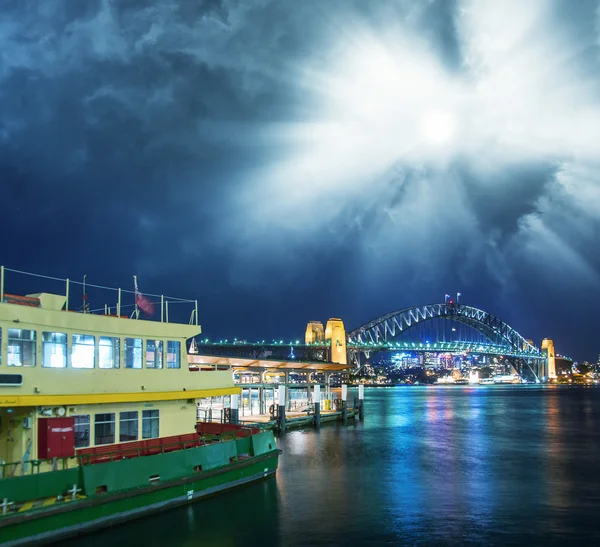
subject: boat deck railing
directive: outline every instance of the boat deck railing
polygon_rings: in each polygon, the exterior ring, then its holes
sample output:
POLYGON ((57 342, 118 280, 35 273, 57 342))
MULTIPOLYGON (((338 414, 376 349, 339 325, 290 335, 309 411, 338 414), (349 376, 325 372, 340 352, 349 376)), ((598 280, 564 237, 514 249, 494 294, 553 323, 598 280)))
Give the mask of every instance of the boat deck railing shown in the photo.
MULTIPOLYGON (((42 307, 39 298, 11 294, 6 292, 5 274, 8 273, 38 278, 45 280, 45 286, 50 282, 57 282, 61 284, 60 294, 65 297, 64 310, 123 318, 139 319, 142 314, 144 319, 170 323, 169 316, 170 307, 177 304, 187 304, 192 306, 188 324, 193 325, 199 325, 198 318, 198 301, 157 294, 141 293, 137 287, 137 277, 133 276, 134 291, 88 283, 84 274, 82 281, 77 281, 69 278, 65 279, 18 270, 8 268, 0 265, 0 303, 18 304, 34 307, 42 307), (111 291, 112 296, 108 297, 111 302, 104 305, 94 310, 90 304, 92 297, 106 301, 107 297, 101 296, 101 292, 111 291), (72 307, 73 289, 81 289, 81 305, 72 307), (154 308, 160 306, 160 318, 154 318, 154 308)), ((43 293, 36 282, 32 287, 31 293, 43 293)))
POLYGON ((8 462, 0 461, 0 479, 4 479, 9 478, 39 473, 42 465, 49 462, 52 466, 51 470, 68 469, 68 461, 73 459, 72 456, 47 460, 39 459, 25 460, 21 460, 14 462, 8 462))

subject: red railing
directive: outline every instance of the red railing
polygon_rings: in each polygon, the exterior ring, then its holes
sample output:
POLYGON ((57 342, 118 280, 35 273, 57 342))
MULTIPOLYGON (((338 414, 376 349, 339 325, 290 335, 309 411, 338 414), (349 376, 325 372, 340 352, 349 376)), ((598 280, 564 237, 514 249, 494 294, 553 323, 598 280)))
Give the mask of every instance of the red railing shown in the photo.
POLYGON ((128 458, 140 457, 175 451, 204 445, 206 442, 195 433, 190 434, 158 438, 139 441, 105 445, 77 450, 77 455, 83 465, 89 464, 100 463, 128 458))
POLYGON ((260 428, 239 425, 224 423, 202 422, 198 422, 196 425, 196 430, 199 435, 221 435, 229 433, 233 433, 235 437, 247 437, 261 432, 260 428))
POLYGON ((238 438, 247 437, 261 432, 261 428, 238 425, 204 422, 198 422, 196 426, 196 433, 115 444, 111 444, 87 448, 77 449, 76 454, 80 459, 82 465, 92 464, 146 456, 186 449, 221 441, 228 437, 238 438))

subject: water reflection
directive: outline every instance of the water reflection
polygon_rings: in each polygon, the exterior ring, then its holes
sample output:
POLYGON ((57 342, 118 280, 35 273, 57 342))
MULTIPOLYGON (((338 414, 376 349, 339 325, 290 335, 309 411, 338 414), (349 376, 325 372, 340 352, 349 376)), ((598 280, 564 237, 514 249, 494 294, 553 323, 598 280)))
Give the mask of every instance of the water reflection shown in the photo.
POLYGON ((262 483, 73 542, 68 546, 123 545, 297 546, 386 545, 600 545, 594 521, 600 504, 600 474, 596 466, 600 447, 600 388, 492 386, 480 387, 443 386, 417 388, 367 389, 365 404, 366 422, 358 424, 324 426, 319 433, 310 430, 289 432, 279 441, 283 452, 276 481, 262 483))

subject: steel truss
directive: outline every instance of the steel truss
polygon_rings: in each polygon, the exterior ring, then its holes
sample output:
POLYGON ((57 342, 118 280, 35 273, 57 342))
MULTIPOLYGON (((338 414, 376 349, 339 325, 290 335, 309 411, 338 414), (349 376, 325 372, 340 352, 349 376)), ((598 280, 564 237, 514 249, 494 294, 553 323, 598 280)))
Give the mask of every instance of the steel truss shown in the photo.
POLYGON ((368 347, 381 346, 393 340, 404 332, 423 322, 439 318, 446 319, 463 323, 471 327, 483 335, 494 346, 497 354, 499 347, 506 355, 510 355, 523 359, 536 360, 544 360, 544 356, 539 349, 531 344, 515 330, 499 318, 483 310, 469 306, 458 304, 432 304, 422 306, 403 309, 379 317, 352 331, 348 335, 348 344, 358 350, 361 346, 368 347))

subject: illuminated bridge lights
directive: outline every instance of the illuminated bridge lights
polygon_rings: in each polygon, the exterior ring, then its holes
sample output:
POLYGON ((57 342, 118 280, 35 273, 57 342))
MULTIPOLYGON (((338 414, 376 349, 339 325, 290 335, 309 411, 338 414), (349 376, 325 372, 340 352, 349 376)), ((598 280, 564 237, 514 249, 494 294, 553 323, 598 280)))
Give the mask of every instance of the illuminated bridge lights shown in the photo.
MULTIPOLYGON (((489 340, 491 344, 482 344, 478 341, 452 342, 427 342, 418 344, 404 342, 404 347, 425 348, 435 351, 437 349, 462 350, 492 354, 502 354, 515 357, 535 359, 539 360, 543 357, 539 349, 530 344, 517 332, 497 317, 477 308, 460 304, 433 304, 424 306, 409 308, 386 314, 348 333, 348 347, 363 347, 380 348, 416 325, 430 320, 443 319, 464 324, 489 340)), ((453 325, 452 332, 457 332, 453 325)))

